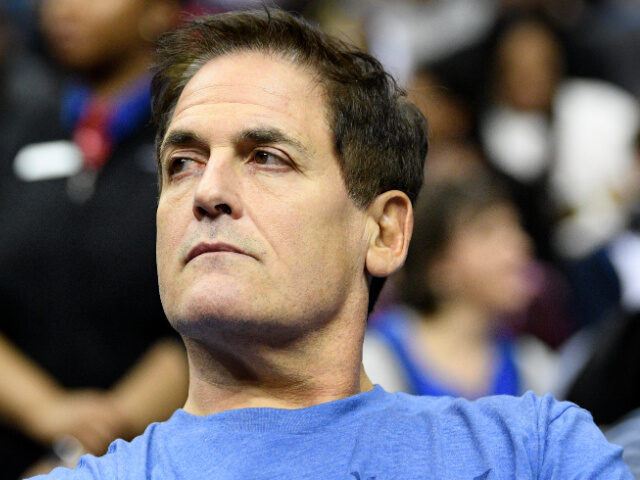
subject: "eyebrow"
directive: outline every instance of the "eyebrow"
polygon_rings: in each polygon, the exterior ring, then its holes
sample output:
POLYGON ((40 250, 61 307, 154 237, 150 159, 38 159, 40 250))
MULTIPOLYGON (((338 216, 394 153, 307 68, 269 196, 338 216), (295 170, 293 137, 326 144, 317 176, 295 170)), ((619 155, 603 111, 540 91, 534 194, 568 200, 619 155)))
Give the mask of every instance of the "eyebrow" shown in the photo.
POLYGON ((161 160, 165 158, 166 151, 172 147, 188 147, 186 146, 196 147, 204 150, 208 150, 208 144, 204 139, 193 132, 184 130, 174 130, 167 135, 163 141, 160 148, 159 159, 161 160))
MULTIPOLYGON (((308 148, 299 141, 287 135, 279 129, 274 127, 260 127, 245 130, 236 135, 233 140, 236 145, 244 143, 263 144, 286 144, 296 149, 307 158, 311 156, 308 148)), ((204 150, 208 150, 209 146, 206 140, 192 131, 186 130, 174 130, 167 135, 161 145, 159 155, 160 160, 164 159, 167 151, 173 147, 195 147, 204 150)))
POLYGON ((283 144, 288 145, 294 148, 307 157, 311 156, 310 155, 309 149, 299 141, 289 136, 277 128, 271 127, 260 127, 258 128, 248 129, 241 132, 234 138, 236 144, 244 143, 248 142, 256 144, 283 144))

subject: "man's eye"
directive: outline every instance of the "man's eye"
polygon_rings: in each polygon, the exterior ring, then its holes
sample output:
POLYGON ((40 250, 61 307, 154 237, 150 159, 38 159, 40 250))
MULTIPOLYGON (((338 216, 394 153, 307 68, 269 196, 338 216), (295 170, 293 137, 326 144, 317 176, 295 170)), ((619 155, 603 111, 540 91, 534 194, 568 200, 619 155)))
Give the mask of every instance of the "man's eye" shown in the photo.
POLYGON ((170 177, 181 173, 187 170, 193 166, 194 162, 192 159, 181 157, 176 157, 169 161, 168 169, 168 173, 170 177))
POLYGON ((279 156, 267 151, 260 150, 255 152, 253 156, 253 160, 256 164, 260 165, 275 166, 282 166, 287 164, 287 162, 279 156))

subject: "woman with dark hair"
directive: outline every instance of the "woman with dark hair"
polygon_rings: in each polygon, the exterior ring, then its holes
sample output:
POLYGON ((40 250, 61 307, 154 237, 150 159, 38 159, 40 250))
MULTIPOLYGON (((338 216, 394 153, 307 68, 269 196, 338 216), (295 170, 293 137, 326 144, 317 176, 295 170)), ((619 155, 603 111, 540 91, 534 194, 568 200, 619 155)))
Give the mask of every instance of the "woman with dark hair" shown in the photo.
POLYGON ((523 380, 517 363, 514 343, 501 326, 503 315, 520 311, 528 305, 534 293, 529 274, 532 262, 530 241, 521 228, 515 208, 496 182, 483 174, 474 173, 455 180, 425 186, 421 199, 416 207, 416 222, 407 260, 399 283, 403 304, 373 317, 365 345, 365 367, 373 380, 392 390, 405 390, 417 394, 462 396, 472 398, 493 394, 517 394, 521 392, 523 380))

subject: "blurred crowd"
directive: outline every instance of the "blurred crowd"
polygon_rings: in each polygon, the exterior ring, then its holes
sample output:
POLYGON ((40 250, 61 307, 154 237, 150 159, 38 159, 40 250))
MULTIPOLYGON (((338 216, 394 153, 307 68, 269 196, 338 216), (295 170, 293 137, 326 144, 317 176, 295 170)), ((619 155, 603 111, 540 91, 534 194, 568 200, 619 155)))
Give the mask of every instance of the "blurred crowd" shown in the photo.
POLYGON ((158 298, 155 265, 156 172, 148 89, 155 40, 186 16, 276 5, 304 16, 322 28, 375 54, 428 117, 430 145, 424 189, 415 208, 415 229, 406 265, 386 286, 370 320, 364 348, 364 366, 373 381, 392 391, 474 398, 491 394, 551 393, 587 408, 612 441, 625 445, 625 459, 640 476, 640 188, 640 62, 640 2, 616 0, 128 0, 85 2, 78 0, 3 0, 0 4, 0 264, 0 448, 4 479, 47 470, 58 464, 73 464, 82 452, 104 453, 112 439, 136 437, 152 421, 164 420, 184 402, 187 387, 186 360, 180 343, 168 326, 158 298))

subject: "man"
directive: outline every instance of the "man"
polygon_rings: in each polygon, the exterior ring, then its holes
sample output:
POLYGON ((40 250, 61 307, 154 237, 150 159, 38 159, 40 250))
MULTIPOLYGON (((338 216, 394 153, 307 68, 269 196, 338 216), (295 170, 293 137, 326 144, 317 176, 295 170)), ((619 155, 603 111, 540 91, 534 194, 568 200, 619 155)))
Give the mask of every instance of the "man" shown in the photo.
POLYGON ((238 13, 195 20, 161 42, 158 70, 154 80, 154 111, 159 124, 158 151, 161 190, 157 213, 157 258, 161 299, 170 322, 184 339, 191 365, 188 402, 167 422, 153 425, 132 443, 117 441, 103 458, 87 456, 74 471, 60 469, 51 474, 51 479, 247 479, 351 479, 632 478, 620 457, 620 449, 607 444, 585 411, 572 405, 532 396, 489 398, 473 403, 458 399, 389 394, 370 383, 361 367, 361 347, 368 310, 384 278, 403 265, 412 228, 412 205, 421 183, 426 144, 423 120, 373 58, 349 48, 282 12, 238 13))

